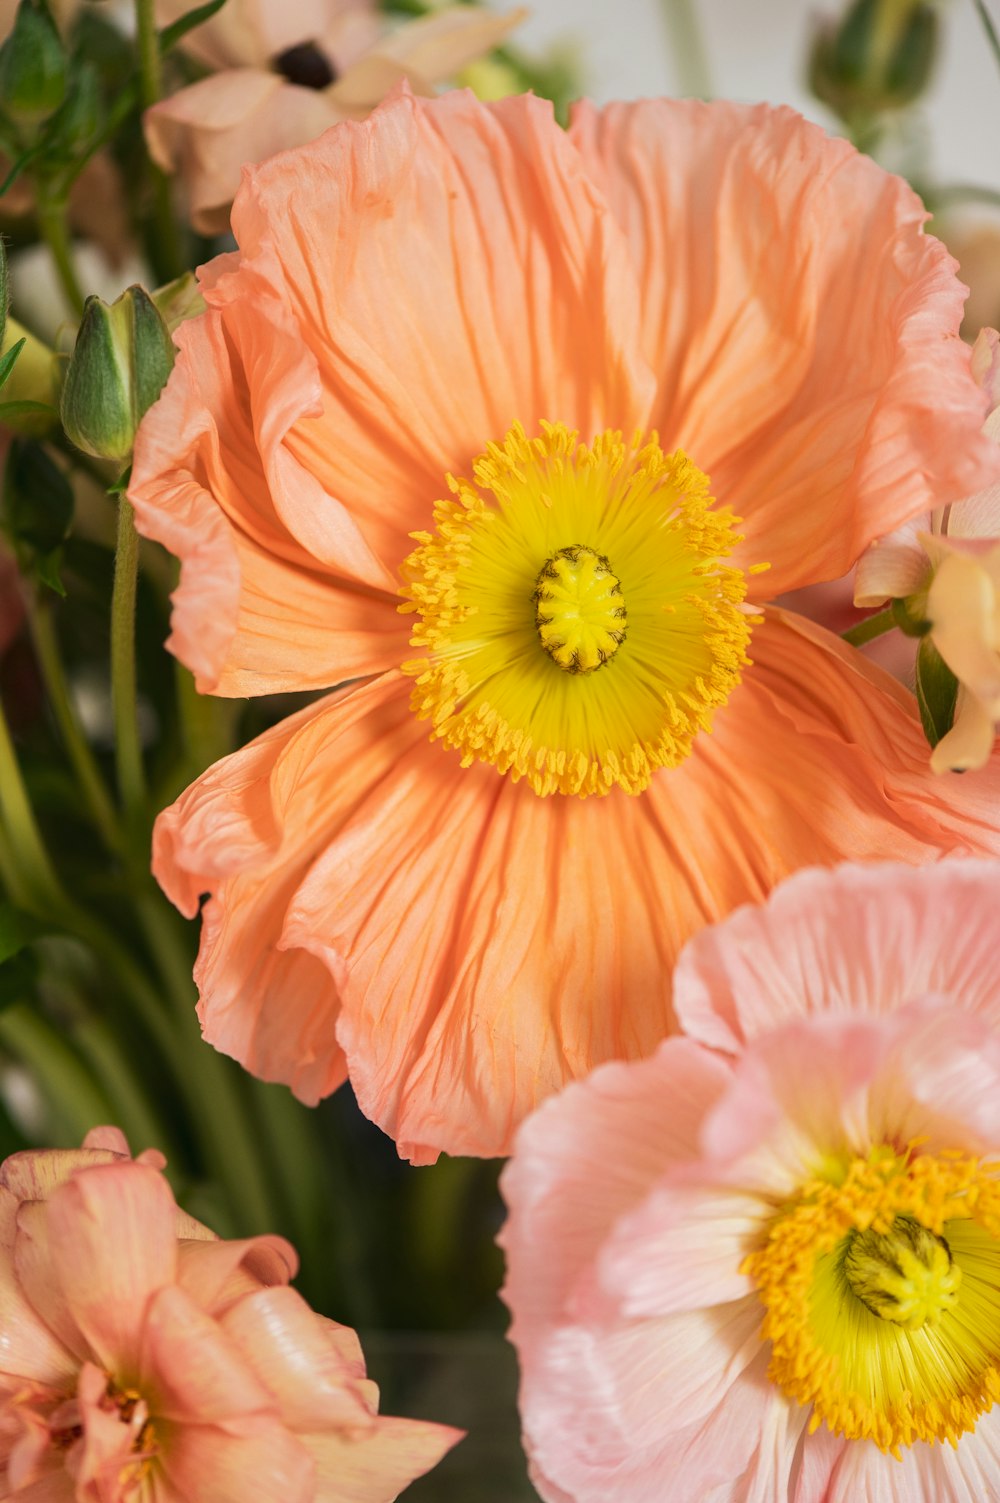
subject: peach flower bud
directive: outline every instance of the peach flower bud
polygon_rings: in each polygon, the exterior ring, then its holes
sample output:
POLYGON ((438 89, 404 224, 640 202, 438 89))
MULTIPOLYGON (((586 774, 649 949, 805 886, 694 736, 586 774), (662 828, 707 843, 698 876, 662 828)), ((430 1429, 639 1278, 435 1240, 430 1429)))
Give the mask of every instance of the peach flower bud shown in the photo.
POLYGON ((129 1503, 154 1496, 160 1503, 221 1503, 225 1499, 280 1499, 282 1503, 387 1503, 453 1445, 460 1433, 443 1426, 378 1416, 376 1387, 368 1380, 355 1332, 315 1315, 288 1283, 298 1268, 294 1250, 278 1236, 226 1242, 178 1209, 162 1170, 163 1156, 151 1150, 132 1160, 117 1128, 92 1130, 81 1150, 16 1153, 0 1166, 0 1495, 81 1503, 129 1503))

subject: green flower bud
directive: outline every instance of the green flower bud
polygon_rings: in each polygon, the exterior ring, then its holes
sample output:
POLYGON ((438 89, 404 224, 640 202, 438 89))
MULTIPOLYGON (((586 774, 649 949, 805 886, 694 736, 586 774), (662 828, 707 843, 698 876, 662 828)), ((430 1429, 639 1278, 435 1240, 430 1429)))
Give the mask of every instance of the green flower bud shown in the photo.
POLYGON ((102 115, 99 80, 95 69, 89 62, 81 61, 74 68, 64 103, 50 121, 46 134, 46 162, 51 165, 60 161, 71 162, 84 155, 97 136, 102 123, 102 115))
POLYGON ((88 454, 125 463, 130 458, 139 421, 161 392, 174 362, 175 352, 165 323, 146 290, 133 284, 110 307, 95 295, 88 299, 63 387, 61 406, 62 424, 71 441, 88 454))
POLYGON ((809 80, 813 93, 846 121, 875 116, 911 103, 924 91, 930 77, 937 49, 939 20, 934 0, 854 0, 840 21, 823 25, 814 38, 810 59, 809 80))
POLYGON ((4 114, 17 125, 30 126, 41 124, 57 110, 65 98, 67 83, 67 63, 62 41, 43 0, 21 0, 15 17, 13 29, 0 49, 0 100, 4 114))

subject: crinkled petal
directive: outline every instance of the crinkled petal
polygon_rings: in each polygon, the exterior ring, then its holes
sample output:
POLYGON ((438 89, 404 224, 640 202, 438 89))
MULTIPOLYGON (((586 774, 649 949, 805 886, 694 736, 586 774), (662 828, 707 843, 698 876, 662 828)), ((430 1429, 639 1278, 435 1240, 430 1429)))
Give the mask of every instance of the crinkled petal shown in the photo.
POLYGON ((980 431, 988 401, 970 373, 970 353, 958 337, 965 295, 945 247, 922 231, 926 211, 906 184, 786 108, 658 100, 577 109, 570 134, 626 232, 643 288, 643 346, 660 382, 653 416, 667 445, 681 445, 710 477, 717 496, 745 520, 749 561, 769 560, 773 568, 758 584, 773 594, 845 573, 871 541, 913 517, 979 489, 1000 475, 1000 453, 980 431))
POLYGON ((241 1240, 181 1241, 178 1247, 178 1284, 206 1311, 217 1318, 236 1301, 264 1286, 285 1285, 297 1273, 299 1265, 296 1251, 281 1237, 270 1235, 241 1240))
POLYGON ((995 1408, 981 1417, 974 1433, 962 1436, 956 1448, 919 1442, 902 1449, 899 1461, 883 1452, 870 1442, 856 1442, 844 1447, 821 1503, 954 1503, 981 1503, 1000 1495, 1000 1416, 995 1408))
POLYGON ((285 430, 320 409, 316 362, 304 347, 286 311, 267 286, 259 285, 243 317, 228 321, 213 309, 177 330, 178 357, 166 388, 138 430, 130 491, 140 532, 164 544, 181 559, 181 582, 175 593, 169 648, 193 670, 201 691, 235 695, 323 687, 397 663, 406 650, 407 631, 389 594, 396 586, 342 506, 286 452, 285 430), (278 501, 291 491, 303 513, 324 522, 326 564, 294 536, 280 513, 278 501))
POLYGON ((639 296, 623 239, 547 103, 524 95, 485 106, 463 91, 430 102, 399 93, 362 124, 345 123, 294 155, 271 160, 250 172, 232 215, 242 257, 208 295, 232 323, 256 318, 248 275, 272 283, 316 365, 323 396, 315 421, 297 424, 284 438, 287 451, 330 497, 338 497, 391 572, 412 549, 410 531, 428 525, 434 500, 446 494, 445 474, 462 472, 490 440, 500 439, 516 419, 535 432, 541 418, 564 422, 589 436, 607 427, 645 426, 653 380, 638 350, 639 296))
POLYGON ((212 893, 204 912, 201 948, 195 974, 201 993, 201 1016, 207 1040, 264 1078, 282 1080, 312 1103, 341 1084, 346 1070, 336 1038, 337 988, 328 970, 304 950, 288 951, 281 941, 287 906, 308 865, 343 820, 356 791, 348 769, 358 778, 378 777, 378 761, 371 755, 376 725, 364 719, 370 696, 363 690, 349 690, 345 696, 312 704, 209 770, 157 819, 152 866, 158 879, 183 912, 195 913, 200 893, 212 893), (346 765, 330 769, 328 746, 342 744, 346 765))
POLYGON ((512 1339, 519 1345, 530 1343, 539 1325, 554 1323, 565 1309, 581 1277, 594 1262, 612 1228, 628 1210, 642 1202, 670 1165, 696 1156, 702 1119, 728 1083, 729 1070, 716 1056, 684 1039, 669 1040, 652 1058, 632 1064, 610 1063, 548 1100, 521 1125, 514 1155, 501 1177, 501 1188, 510 1213, 498 1240, 508 1253, 507 1281, 502 1295, 513 1313, 512 1339))
POLYGON ((735 1051, 760 1034, 803 1015, 875 1015, 896 1010, 921 993, 936 992, 981 1015, 992 1027, 1000 1027, 1000 959, 994 931, 1000 904, 1000 865, 991 861, 951 860, 919 869, 885 861, 873 866, 845 865, 831 871, 809 870, 791 876, 761 906, 740 908, 722 925, 704 929, 691 940, 679 959, 674 982, 674 1006, 683 1030, 713 1047, 735 1051))

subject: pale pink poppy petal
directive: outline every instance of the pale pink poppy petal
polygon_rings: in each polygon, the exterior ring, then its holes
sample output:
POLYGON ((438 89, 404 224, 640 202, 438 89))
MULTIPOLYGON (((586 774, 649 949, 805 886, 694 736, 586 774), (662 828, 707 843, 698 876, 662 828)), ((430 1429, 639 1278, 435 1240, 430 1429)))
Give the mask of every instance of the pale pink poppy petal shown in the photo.
POLYGON ((141 1392, 149 1395, 154 1414, 168 1421, 195 1424, 224 1424, 234 1417, 251 1415, 274 1416, 279 1411, 276 1399, 247 1362, 238 1344, 227 1336, 222 1325, 203 1311, 182 1288, 169 1284, 150 1297, 141 1332, 141 1349, 136 1354, 135 1374, 141 1392))
POLYGON ((221 1320, 222 1328, 241 1349, 247 1364, 274 1396, 284 1423, 297 1432, 322 1431, 345 1426, 364 1429, 375 1425, 375 1419, 354 1377, 353 1364, 345 1361, 327 1332, 331 1323, 316 1315, 296 1292, 288 1287, 258 1291, 236 1302, 221 1320))
POLYGON ((610 1226, 648 1194, 671 1164, 696 1156, 701 1122, 728 1082, 729 1071, 717 1058, 686 1040, 671 1040, 651 1058, 632 1065, 610 1063, 546 1102, 520 1127, 516 1153, 503 1172, 500 1186, 511 1213, 497 1240, 508 1252, 508 1277, 503 1294, 514 1315, 514 1340, 518 1339, 521 1323, 550 1319, 566 1305, 579 1279, 596 1256, 610 1226), (664 1100, 670 1100, 670 1113, 663 1112, 664 1100))
MULTIPOLYGON (((755 1360, 732 1385, 723 1403, 709 1414, 638 1452, 625 1432, 625 1415, 616 1409, 593 1427, 582 1448, 570 1447, 566 1432, 549 1423, 548 1394, 543 1383, 537 1391, 526 1376, 522 1383, 521 1410, 532 1478, 546 1503, 608 1503, 609 1498, 627 1499, 629 1503, 664 1503, 664 1479, 669 1477, 670 1503, 737 1503, 746 1497, 740 1482, 752 1465, 765 1435, 775 1396, 765 1377, 767 1354, 760 1350, 755 1360)), ((778 1495, 767 1502, 778 1503, 778 1495)))
POLYGON ((165 391, 139 430, 129 493, 140 532, 166 545, 182 559, 181 582, 175 594, 170 649, 191 668, 202 691, 235 695, 323 687, 396 663, 405 654, 408 630, 386 590, 396 586, 343 509, 295 466, 286 481, 301 481, 303 505, 324 516, 330 552, 336 539, 338 567, 326 567, 291 534, 277 511, 272 493, 292 463, 282 446, 282 429, 318 407, 316 367, 276 300, 262 291, 253 301, 253 316, 232 328, 213 310, 177 330, 178 358, 165 391), (266 383, 265 400, 250 396, 248 373, 266 383))
MULTIPOLYGON (((50 1265, 71 1317, 98 1362, 112 1373, 132 1372, 137 1357, 139 1335, 148 1300, 159 1289, 173 1281, 176 1271, 175 1203, 163 1174, 146 1166, 128 1163, 98 1167, 78 1174, 52 1194, 47 1206, 50 1265)), ((37 1286, 28 1291, 34 1303, 39 1297, 37 1286)), ((19 1233, 17 1266, 21 1274, 19 1233)))
POLYGON ((1000 1035, 989 1018, 966 1011, 949 998, 929 996, 916 1001, 898 1014, 897 1039, 882 1079, 875 1083, 872 1093, 872 1119, 875 1138, 893 1133, 900 1142, 920 1138, 923 1153, 946 1153, 957 1143, 983 1155, 990 1155, 1000 1140, 1000 1035))
POLYGON ((316 1503, 316 1463, 301 1438, 292 1434, 277 1420, 266 1415, 250 1415, 222 1426, 192 1423, 165 1427, 164 1443, 158 1457, 161 1490, 155 1503, 252 1503, 316 1503))
POLYGON ((921 231, 926 211, 906 184, 786 108, 659 100, 576 109, 571 135, 626 231, 643 287, 643 345, 660 382, 653 418, 668 446, 681 445, 710 477, 717 496, 746 520, 748 559, 773 565, 758 584, 773 594, 844 573, 872 540, 909 519, 978 489, 1000 475, 1000 453, 980 431, 988 400, 971 376, 969 351, 958 338, 964 295, 945 247, 921 231))
POLYGON ((739 1268, 755 1246, 771 1209, 756 1193, 713 1181, 704 1171, 692 1170, 689 1175, 673 1174, 668 1184, 654 1189, 632 1212, 623 1215, 606 1237, 598 1257, 596 1280, 601 1289, 613 1294, 616 1308, 624 1318, 658 1317, 735 1301, 751 1293, 753 1284, 739 1268))
POLYGON ((684 1030, 715 1048, 736 1050, 761 1033, 802 1015, 886 1013, 927 991, 949 995, 957 1005, 980 1013, 992 1026, 1000 1025, 1000 956, 995 940, 995 919, 1000 903, 1000 867, 994 862, 950 860, 930 869, 916 869, 895 863, 806 871, 791 876, 761 906, 741 908, 722 925, 704 929, 692 939, 680 957, 674 979, 674 1006, 684 1030), (844 935, 852 936, 849 956, 844 953, 844 935))
POLYGON ((639 293, 623 239, 546 102, 523 96, 484 106, 463 92, 429 102, 397 94, 363 124, 346 123, 290 157, 274 158, 250 172, 233 209, 233 224, 242 252, 238 268, 211 295, 247 319, 244 278, 253 266, 274 283, 320 368, 323 415, 288 432, 287 452, 332 496, 342 501, 391 570, 413 549, 408 533, 427 524, 434 500, 445 494, 445 474, 461 472, 490 440, 501 439, 516 419, 535 432, 541 419, 565 422, 590 436, 606 427, 645 427, 653 378, 638 353, 639 293))
POLYGON ((981 1417, 974 1433, 962 1437, 957 1450, 946 1444, 936 1445, 918 1442, 902 1450, 899 1461, 881 1451, 872 1443, 854 1443, 844 1447, 821 1503, 981 1503, 1000 1495, 1000 1416, 995 1408, 981 1417))
POLYGON ((317 1474, 317 1503, 391 1503, 409 1483, 430 1470, 463 1436, 463 1432, 448 1426, 402 1418, 384 1417, 370 1430, 347 1435, 325 1433, 300 1436, 316 1462, 317 1474))

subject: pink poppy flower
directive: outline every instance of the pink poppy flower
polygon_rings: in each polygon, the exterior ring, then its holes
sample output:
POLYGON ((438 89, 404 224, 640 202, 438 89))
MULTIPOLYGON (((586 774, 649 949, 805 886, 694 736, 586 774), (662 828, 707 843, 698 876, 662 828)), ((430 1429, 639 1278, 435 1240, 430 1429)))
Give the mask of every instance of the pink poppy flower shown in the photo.
POLYGON ((372 116, 250 171, 233 212, 239 250, 202 273, 208 312, 178 330, 179 356, 164 394, 139 430, 131 490, 140 529, 182 558, 170 643, 207 692, 240 696, 360 681, 312 703, 207 772, 157 822, 153 869, 176 905, 192 917, 208 892, 197 972, 205 1037, 254 1071, 314 1102, 350 1075, 361 1106, 413 1158, 507 1152, 515 1126, 541 1098, 608 1057, 648 1055, 673 1027, 668 978, 687 937, 801 866, 880 854, 918 864, 950 850, 1000 852, 996 773, 932 780, 912 696, 829 634, 763 602, 793 587, 844 573, 869 540, 917 512, 993 478, 1000 454, 980 431, 985 403, 957 334, 963 296, 945 249, 921 231, 925 212, 906 185, 786 109, 667 101, 579 110, 569 134, 530 96, 485 105, 458 91, 434 101, 399 94, 372 116))
POLYGON ((0 1165, 0 1497, 42 1503, 275 1503, 387 1503, 454 1444, 460 1433, 441 1425, 378 1416, 376 1387, 368 1380, 354 1331, 316 1316, 288 1283, 297 1270, 295 1251, 279 1236, 225 1242, 178 1209, 162 1171, 163 1157, 150 1150, 132 1161, 120 1131, 103 1127, 88 1134, 81 1151, 21 1152, 0 1165))
POLYGON ((798 873, 761 908, 746 907, 691 941, 677 968, 674 1005, 690 1037, 669 1039, 648 1061, 609 1064, 546 1103, 523 1125, 501 1183, 511 1213, 501 1237, 509 1261, 505 1292, 522 1369, 520 1406, 534 1481, 548 1503, 976 1503, 1000 1496, 1000 974, 995 940, 1000 868, 995 863, 948 862, 918 871, 893 864, 798 873))

